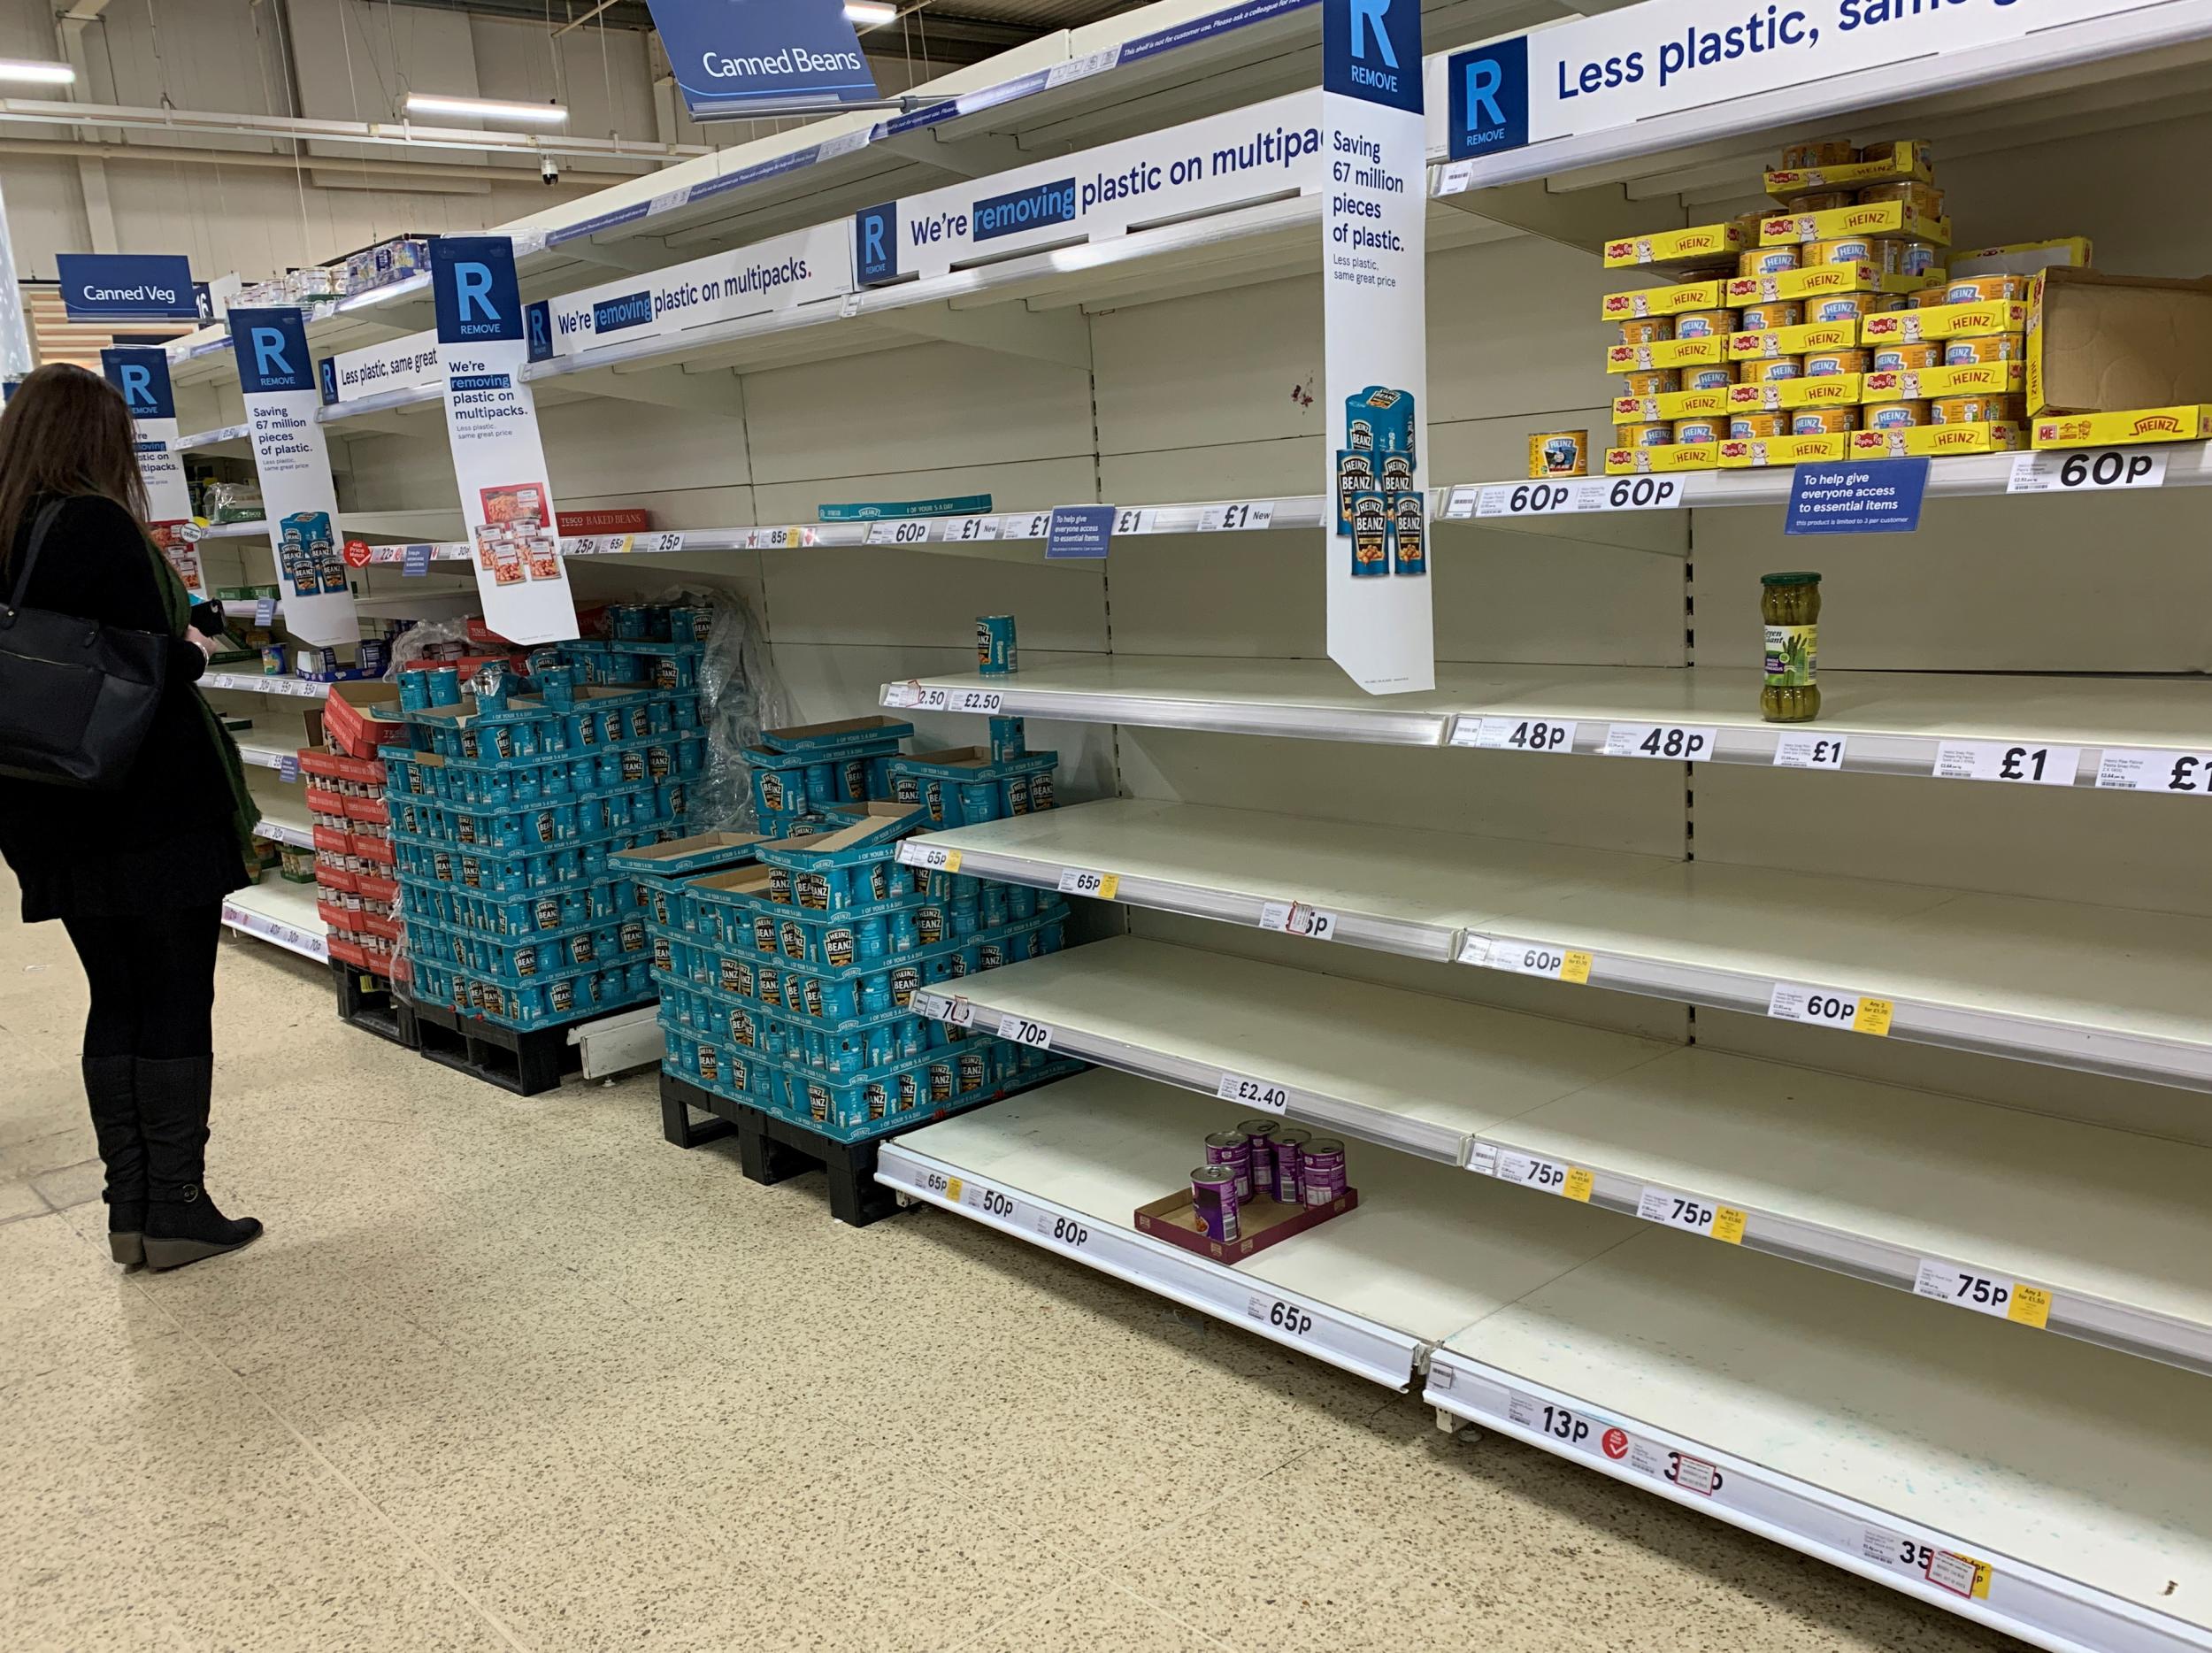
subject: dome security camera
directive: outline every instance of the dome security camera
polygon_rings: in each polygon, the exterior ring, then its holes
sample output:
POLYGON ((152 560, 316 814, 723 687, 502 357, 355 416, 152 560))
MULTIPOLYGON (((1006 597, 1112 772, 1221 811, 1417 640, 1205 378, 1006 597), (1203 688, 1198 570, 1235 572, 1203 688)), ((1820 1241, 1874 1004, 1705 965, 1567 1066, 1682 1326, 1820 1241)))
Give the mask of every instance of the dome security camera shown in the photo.
POLYGON ((550 156, 541 157, 540 168, 541 181, 549 187, 557 182, 560 175, 557 161, 550 156))

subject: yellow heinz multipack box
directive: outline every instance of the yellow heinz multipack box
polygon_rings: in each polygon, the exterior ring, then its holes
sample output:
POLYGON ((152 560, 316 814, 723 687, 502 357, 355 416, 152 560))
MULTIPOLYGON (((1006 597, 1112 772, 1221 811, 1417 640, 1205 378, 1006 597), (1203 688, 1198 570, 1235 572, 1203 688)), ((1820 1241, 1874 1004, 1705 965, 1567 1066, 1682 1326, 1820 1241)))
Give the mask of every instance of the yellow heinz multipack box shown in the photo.
POLYGON ((2009 450, 2026 446, 2023 427, 2007 421, 1985 421, 1965 424, 1925 426, 1905 428, 1862 429, 1847 436, 1849 457, 1863 458, 1932 457, 2009 450))
POLYGON ((1899 142, 1868 151, 1859 162, 1814 168, 1770 171, 1764 174, 1764 189, 1770 197, 1784 201, 1809 193, 1860 188, 1882 184, 1908 181, 1933 182, 1932 153, 1926 142, 1899 142))
POLYGON ((2070 237, 2047 241, 2008 244, 1952 254, 1951 273, 1960 277, 2005 274, 2029 276, 2053 266, 2087 267, 2092 262, 2093 244, 2087 237, 2070 237))
POLYGON ((1724 307, 1739 308, 1749 303, 1801 301, 1852 292, 1910 293, 1929 286, 1941 284, 1947 278, 1945 271, 1934 270, 1917 275, 1886 275, 1871 264, 1829 264, 1756 276, 1731 278, 1724 285, 1724 307))
POLYGON ((1730 404, 1730 390, 1684 391, 1617 398, 1612 404, 1614 424, 1671 421, 1678 419, 1725 412, 1730 404))
POLYGON ((1809 407, 1853 406, 1862 402, 1863 374, 1839 373, 1763 383, 1743 383, 1731 387, 1726 393, 1730 411, 1771 411, 1809 407))
POLYGON ((2039 449, 2212 440, 2212 403, 2100 412, 2038 415, 2032 422, 2032 445, 2039 449))
POLYGON ((1615 320, 1657 316, 1722 307, 1721 283, 1717 279, 1604 295, 1601 302, 1603 319, 1615 320))
POLYGON ((1735 222, 1724 222, 1607 242, 1604 248, 1603 267, 1732 265, 1750 243, 1744 227, 1735 222))
POLYGON ((1609 347, 1606 373, 1615 374, 1700 365, 1721 365, 1726 359, 1726 338, 1721 334, 1706 337, 1668 341, 1640 345, 1621 344, 1609 347))
POLYGON ((1661 444, 1655 446, 1609 449, 1606 455, 1606 473, 1612 475, 1673 473, 1714 469, 1719 465, 1719 442, 1661 444))
POLYGON ((1951 226, 1947 219, 1924 219, 1911 211, 1909 202, 1889 201, 1861 204, 1804 213, 1778 213, 1763 218, 1760 234, 1762 246, 1788 245, 1860 237, 1909 239, 1948 247, 1951 226))
POLYGON ((1856 319, 1838 322, 1813 323, 1776 329, 1733 334, 1727 336, 1728 356, 1734 360, 1769 358, 1800 356, 1814 351, 1855 349, 1858 343, 1856 319))
POLYGON ((1734 437, 1720 443, 1719 465, 1724 468, 1755 467, 1794 464, 1802 461, 1838 460, 1845 457, 1850 433, 1740 439, 1734 437))
POLYGON ((1866 403, 1928 399, 1972 394, 2002 395, 2021 393, 2024 385, 2024 361, 2016 360, 1912 369, 1881 370, 1864 374, 1862 401, 1866 403))
POLYGON ((1889 342, 1908 342, 2020 332, 2027 327, 2028 305, 2019 302, 1985 302, 1940 305, 1878 312, 1863 318, 1859 323, 1861 341, 1868 344, 1889 342))

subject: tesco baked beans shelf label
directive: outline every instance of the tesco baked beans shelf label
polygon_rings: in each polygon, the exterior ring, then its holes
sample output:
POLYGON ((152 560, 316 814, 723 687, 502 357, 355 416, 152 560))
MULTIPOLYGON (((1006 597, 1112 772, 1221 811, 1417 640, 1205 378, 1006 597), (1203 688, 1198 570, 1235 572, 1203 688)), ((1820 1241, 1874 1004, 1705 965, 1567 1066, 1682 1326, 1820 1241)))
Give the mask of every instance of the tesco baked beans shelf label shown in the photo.
POLYGON ((1771 990, 1768 1015, 1772 1018, 1887 1037, 1895 1011, 1893 1000, 1849 994, 1836 990, 1777 983, 1771 990))
POLYGON ((2008 483, 2008 493, 2069 493, 2101 491, 2116 488, 2156 488, 2163 486, 2167 474, 2168 453, 2163 445, 2061 450, 2047 450, 2015 454, 2008 483))
POLYGON ((1669 509, 1683 504, 1684 492, 1680 476, 1650 476, 1522 481, 1455 488, 1448 497, 1444 516, 1448 519, 1561 516, 1608 511, 1669 509))
POLYGON ((1476 749, 1558 753, 1571 751, 1578 726, 1576 720, 1522 717, 1459 717, 1455 722, 1450 743, 1476 749))
POLYGON ((2116 789, 2164 793, 2174 796, 2198 796, 2212 795, 2212 752, 2106 748, 2101 753, 2094 783, 2099 789, 2116 789))
POLYGON ((2081 754, 2078 748, 2022 742, 1939 741, 1932 774, 1937 778, 2063 786, 2075 784, 2081 754))
POLYGON ((1932 1259, 1922 1259, 1918 1265, 1914 1293, 1978 1313, 2041 1329, 2047 1328, 2052 1304, 2052 1294, 2047 1289, 2003 1276, 1976 1272, 1932 1259))

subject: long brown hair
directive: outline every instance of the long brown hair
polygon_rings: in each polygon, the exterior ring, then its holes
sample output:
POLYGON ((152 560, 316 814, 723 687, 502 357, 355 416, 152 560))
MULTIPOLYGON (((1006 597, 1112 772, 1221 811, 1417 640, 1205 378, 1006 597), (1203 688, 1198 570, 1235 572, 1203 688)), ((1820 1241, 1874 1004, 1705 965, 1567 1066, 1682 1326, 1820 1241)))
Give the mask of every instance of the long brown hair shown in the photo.
POLYGON ((37 369, 21 381, 0 414, 0 567, 12 560, 19 530, 28 517, 34 501, 43 496, 99 496, 123 506, 142 525, 148 510, 136 458, 133 423, 124 397, 103 378, 73 364, 51 364, 37 369))

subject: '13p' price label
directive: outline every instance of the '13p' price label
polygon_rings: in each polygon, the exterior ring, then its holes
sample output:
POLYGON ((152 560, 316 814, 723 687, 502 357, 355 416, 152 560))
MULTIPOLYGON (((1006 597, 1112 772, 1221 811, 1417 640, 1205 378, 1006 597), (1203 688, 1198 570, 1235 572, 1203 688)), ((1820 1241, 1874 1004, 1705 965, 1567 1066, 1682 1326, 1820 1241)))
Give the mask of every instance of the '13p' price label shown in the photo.
POLYGON ((1486 716, 1477 718, 1461 717, 1455 722, 1452 744, 1479 749, 1551 753, 1571 751, 1578 727, 1575 720, 1486 716))

